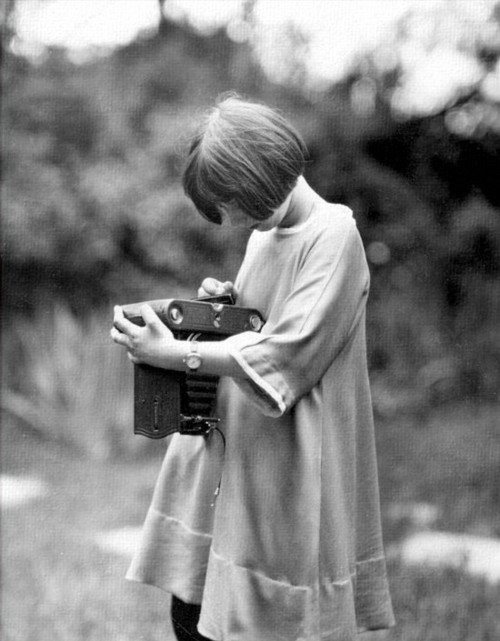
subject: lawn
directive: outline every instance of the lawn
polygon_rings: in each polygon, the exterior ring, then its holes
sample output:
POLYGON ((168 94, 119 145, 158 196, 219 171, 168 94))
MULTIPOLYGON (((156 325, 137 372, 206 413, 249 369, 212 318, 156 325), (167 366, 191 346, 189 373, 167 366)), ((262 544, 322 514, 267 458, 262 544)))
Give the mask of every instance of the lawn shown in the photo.
POLYGON ((137 462, 106 463, 84 460, 60 446, 37 440, 32 436, 23 437, 11 426, 5 424, 2 439, 2 472, 40 477, 52 489, 47 496, 5 511, 2 520, 3 593, 2 600, 2 640, 9 641, 166 641, 173 639, 168 616, 168 594, 123 580, 128 558, 101 551, 94 541, 95 533, 128 525, 138 525, 144 517, 165 443, 158 443, 158 456, 137 462))
MULTIPOLYGON (((51 489, 49 493, 24 505, 5 509, 2 520, 3 593, 2 598, 2 641, 172 641, 167 593, 123 580, 128 561, 127 557, 103 551, 94 543, 96 533, 128 526, 138 526, 143 520, 166 443, 157 441, 146 456, 110 462, 89 461, 64 446, 47 442, 6 419, 2 436, 2 473, 38 477, 51 489)), ((457 404, 429 412, 426 417, 403 414, 377 417, 377 431, 385 537, 390 548, 415 527, 409 512, 399 508, 423 501, 437 508, 432 528, 498 537, 500 533, 500 435, 498 406, 457 404)), ((363 635, 363 641, 498 641, 500 637, 500 585, 490 585, 459 570, 404 567, 396 557, 389 561, 390 579, 398 625, 390 632, 363 635)))

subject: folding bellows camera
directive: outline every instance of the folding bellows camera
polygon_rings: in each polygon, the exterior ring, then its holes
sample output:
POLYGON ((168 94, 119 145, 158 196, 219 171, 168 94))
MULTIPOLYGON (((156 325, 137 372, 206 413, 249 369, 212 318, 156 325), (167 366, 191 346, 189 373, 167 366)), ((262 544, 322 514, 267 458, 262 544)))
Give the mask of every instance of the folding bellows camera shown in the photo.
MULTIPOLYGON (((207 434, 220 420, 214 414, 219 377, 193 372, 181 372, 139 364, 134 366, 134 433, 155 439, 163 438, 177 431, 183 434, 207 434)), ((232 335, 247 331, 259 332, 265 322, 258 310, 234 305, 232 296, 226 295, 189 300, 181 299, 167 299, 147 301, 162 321, 172 332, 175 338, 180 340, 217 341, 232 335)), ((140 326, 145 324, 139 310, 144 303, 136 303, 122 306, 123 313, 128 320, 140 326)))

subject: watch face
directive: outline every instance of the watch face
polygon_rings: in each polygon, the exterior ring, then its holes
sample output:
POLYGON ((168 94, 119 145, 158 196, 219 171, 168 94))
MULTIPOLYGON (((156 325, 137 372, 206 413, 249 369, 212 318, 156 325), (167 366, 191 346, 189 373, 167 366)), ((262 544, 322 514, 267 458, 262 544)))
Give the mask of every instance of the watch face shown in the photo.
POLYGON ((201 364, 202 360, 200 355, 197 353, 191 353, 186 356, 185 362, 186 361, 187 368, 195 370, 199 368, 201 364))

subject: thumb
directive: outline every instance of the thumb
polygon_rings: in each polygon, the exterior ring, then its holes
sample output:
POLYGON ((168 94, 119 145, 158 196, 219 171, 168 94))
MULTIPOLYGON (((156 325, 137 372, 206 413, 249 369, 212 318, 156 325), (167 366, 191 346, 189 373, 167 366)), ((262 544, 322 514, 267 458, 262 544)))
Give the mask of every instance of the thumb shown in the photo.
POLYGON ((145 304, 140 307, 139 311, 143 319, 148 326, 154 329, 158 329, 164 325, 158 316, 154 311, 150 305, 145 304))
POLYGON ((225 290, 223 284, 215 278, 205 278, 202 283, 202 289, 209 295, 216 295, 223 294, 225 290))

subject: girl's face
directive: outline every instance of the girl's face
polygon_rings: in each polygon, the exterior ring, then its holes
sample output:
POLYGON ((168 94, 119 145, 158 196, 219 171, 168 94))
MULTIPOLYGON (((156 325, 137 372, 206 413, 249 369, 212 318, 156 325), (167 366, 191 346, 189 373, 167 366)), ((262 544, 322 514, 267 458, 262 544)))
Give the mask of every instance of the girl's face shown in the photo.
POLYGON ((272 215, 267 219, 260 221, 253 218, 244 212, 234 203, 224 203, 218 206, 222 219, 222 226, 228 227, 228 226, 241 228, 245 228, 250 230, 267 231, 282 224, 288 211, 291 195, 274 211, 272 215))

